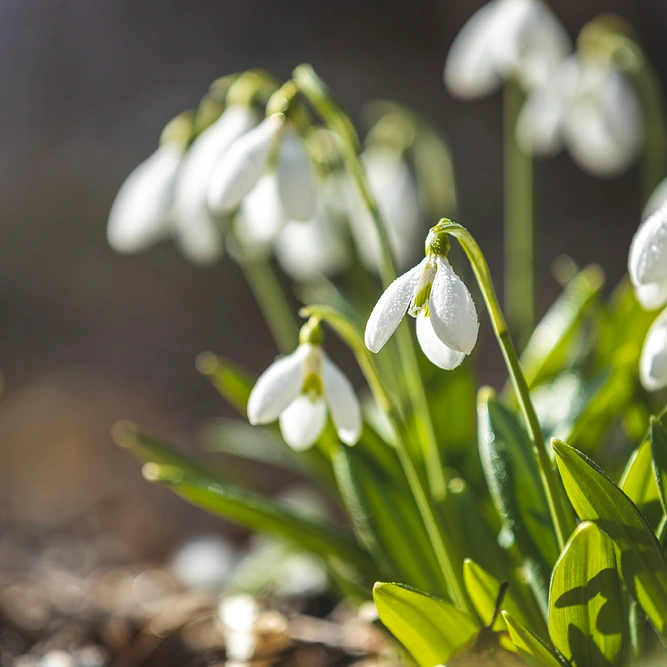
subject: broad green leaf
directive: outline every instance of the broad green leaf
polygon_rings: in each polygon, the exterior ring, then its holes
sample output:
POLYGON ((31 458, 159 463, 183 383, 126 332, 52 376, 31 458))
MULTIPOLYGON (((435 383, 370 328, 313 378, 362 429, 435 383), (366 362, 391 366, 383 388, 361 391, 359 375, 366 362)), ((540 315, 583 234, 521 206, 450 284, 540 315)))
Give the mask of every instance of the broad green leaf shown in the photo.
POLYGON ((163 483, 179 495, 193 504, 245 527, 249 529, 283 538, 303 549, 319 555, 340 576, 345 569, 352 567, 368 578, 374 578, 374 568, 366 553, 348 536, 333 526, 312 520, 228 483, 212 473, 194 464, 154 439, 142 433, 132 425, 125 425, 117 428, 114 434, 117 442, 134 453, 144 464, 144 476, 150 481, 163 483))
POLYGON ((511 532, 531 574, 530 580, 539 603, 546 613, 549 572, 559 553, 548 506, 530 442, 525 430, 515 415, 498 401, 491 389, 481 389, 478 398, 478 443, 482 465, 489 490, 495 506, 507 529, 511 532))
POLYGON ((412 585, 447 597, 447 588, 417 507, 403 476, 393 477, 377 465, 363 444, 359 443, 355 448, 339 447, 332 460, 341 495, 360 541, 372 555, 379 569, 378 574, 402 580, 412 585))
MULTIPOLYGON (((475 609, 485 625, 489 624, 496 609, 498 597, 501 587, 501 583, 498 579, 471 560, 465 559, 463 567, 463 573, 466 589, 475 609)), ((538 627, 546 636, 546 628, 539 610, 533 601, 532 608, 526 610, 528 606, 515 587, 510 586, 505 594, 500 609, 507 611, 515 618, 524 624, 534 629, 538 627)), ((503 617, 498 615, 492 629, 498 631, 507 630, 503 617)))
POLYGON ((537 326, 521 356, 521 363, 528 385, 532 388, 549 377, 556 375, 569 365, 568 358, 571 352, 572 343, 592 302, 600 291, 604 282, 604 274, 599 266, 592 265, 585 268, 572 279, 562 294, 550 308, 537 326))
POLYGON ((550 604, 548 621, 550 637, 557 650, 576 667, 610 667, 619 664, 625 640, 624 633, 623 610, 614 543, 594 523, 583 522, 576 529, 566 544, 553 572, 550 591, 550 604))
POLYGON ((247 413, 246 406, 254 381, 250 376, 234 364, 217 356, 210 352, 204 352, 199 354, 196 360, 196 366, 200 373, 207 377, 225 400, 245 418, 247 413))
POLYGON ((382 622, 412 655, 420 667, 434 667, 438 665, 445 665, 452 655, 471 640, 480 630, 480 624, 468 614, 457 609, 450 604, 419 592, 401 584, 385 583, 377 583, 373 590, 373 594, 379 617, 382 622))
POLYGON ((622 491, 630 498, 647 520, 655 532, 663 515, 659 491, 652 468, 651 442, 647 439, 632 454, 621 477, 619 484, 622 491))
POLYGON ((650 429, 650 441, 654 475, 663 509, 667 513, 667 432, 661 422, 661 421, 655 418, 651 418, 650 429))
POLYGON ((511 640, 517 648, 520 654, 530 667, 563 667, 563 663, 558 657, 555 651, 536 635, 530 631, 527 627, 515 619, 507 612, 503 610, 502 614, 509 631, 511 640))
POLYGON ((585 455, 562 442, 554 441, 553 446, 566 491, 577 513, 582 520, 594 521, 615 543, 620 553, 618 560, 619 571, 631 595, 638 601, 659 633, 664 636, 667 622, 667 569, 659 543, 645 518, 630 499, 585 455))

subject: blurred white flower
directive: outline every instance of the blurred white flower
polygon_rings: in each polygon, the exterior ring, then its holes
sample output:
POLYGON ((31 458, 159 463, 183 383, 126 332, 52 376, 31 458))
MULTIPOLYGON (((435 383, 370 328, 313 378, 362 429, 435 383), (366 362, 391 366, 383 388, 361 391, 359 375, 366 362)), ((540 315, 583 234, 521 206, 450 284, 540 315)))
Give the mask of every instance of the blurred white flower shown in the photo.
POLYGON ((258 184, 265 173, 273 174, 280 203, 287 219, 306 220, 314 214, 316 199, 315 181, 309 159, 302 142, 291 122, 281 114, 273 114, 262 121, 258 126, 236 141, 215 169, 210 182, 208 200, 211 210, 220 214, 229 213, 237 209, 258 184))
POLYGON ((284 271, 295 280, 306 281, 319 275, 330 276, 342 270, 348 264, 349 254, 345 242, 330 215, 320 203, 314 217, 307 221, 293 220, 289 221, 278 234, 274 244, 274 252, 276 259, 284 271))
POLYGON ((643 345, 640 360, 640 379, 644 388, 649 391, 656 391, 667 386, 667 310, 664 310, 656 319, 649 330, 643 345))
POLYGON ((667 208, 660 208, 640 225, 632 241, 629 252, 628 267, 630 279, 634 287, 639 301, 645 309, 655 309, 661 307, 667 303, 667 208))
MULTIPOLYGON (((421 226, 421 212, 419 196, 415 178, 407 162, 398 151, 385 146, 371 146, 362 153, 361 159, 371 192, 376 201, 382 220, 386 226, 390 243, 398 264, 403 269, 412 261, 423 237, 421 226)), ((370 270, 377 271, 380 264, 380 243, 375 226, 353 183, 347 181, 346 185, 348 194, 350 225, 352 234, 362 262, 370 270)))
POLYGON ((365 345, 373 352, 379 352, 394 332, 407 312, 416 319, 417 338, 424 353, 431 362, 442 369, 449 370, 456 368, 474 348, 478 333, 478 320, 475 306, 467 287, 456 274, 445 257, 429 253, 419 264, 395 280, 388 286, 371 313, 365 331, 365 345))
POLYGON ((546 84, 531 91, 519 117, 517 128, 517 138, 524 151, 542 155, 553 155, 565 145, 580 167, 593 174, 605 177, 617 175, 629 167, 641 151, 643 136, 640 107, 635 91, 624 75, 614 68, 591 58, 572 56, 563 61, 554 75, 546 84))
POLYGON ((314 445, 326 425, 327 408, 329 409, 340 439, 346 444, 354 446, 360 437, 362 425, 360 407, 352 385, 343 373, 327 356, 320 345, 303 341, 294 352, 279 359, 269 366, 259 378, 252 391, 248 403, 248 417, 251 424, 265 424, 279 419, 281 432, 286 443, 298 452, 314 445))
POLYGON ((182 545, 173 556, 171 560, 171 568, 175 576, 181 584, 190 589, 207 590, 219 590, 229 579, 233 569, 238 560, 236 550, 230 542, 219 537, 213 536, 201 536, 191 539, 182 545))
POLYGON ((107 229, 107 238, 111 248, 120 253, 133 253, 142 251, 170 235, 172 228, 172 210, 177 172, 183 155, 183 149, 180 144, 164 143, 145 161, 134 170, 126 179, 115 198, 110 214, 107 229))
POLYGON ((275 240, 278 233, 287 221, 287 216, 283 208, 278 189, 278 182, 275 172, 268 172, 261 176, 257 183, 242 201, 235 227, 236 236, 247 248, 266 247, 275 240))
POLYGON ((176 241, 186 256, 193 261, 202 264, 212 263, 221 257, 224 249, 222 233, 216 220, 209 210, 207 201, 209 186, 214 169, 233 143, 252 129, 259 122, 256 113, 249 107, 237 104, 229 106, 218 119, 196 139, 186 154, 176 182, 174 208, 176 241))
POLYGON ((462 98, 471 99, 488 94, 500 87, 505 80, 516 78, 527 89, 546 83, 559 62, 570 50, 570 41, 562 26, 547 5, 541 0, 492 0, 470 18, 454 41, 447 57, 444 74, 445 84, 452 93, 462 98))

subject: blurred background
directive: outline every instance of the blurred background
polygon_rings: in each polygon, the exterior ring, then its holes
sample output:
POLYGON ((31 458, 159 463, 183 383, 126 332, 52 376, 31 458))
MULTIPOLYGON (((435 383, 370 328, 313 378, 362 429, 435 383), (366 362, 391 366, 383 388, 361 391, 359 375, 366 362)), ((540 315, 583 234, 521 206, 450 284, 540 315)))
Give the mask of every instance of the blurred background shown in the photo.
MULTIPOLYGON (((471 228, 487 252, 495 275, 501 276, 502 138, 500 94, 475 102, 456 101, 444 89, 441 72, 450 43, 466 20, 483 4, 482 0, 339 0, 335 3, 255 0, 94 0, 0 0, 0 81, 4 92, 0 113, 0 361, 5 387, 0 405, 0 546, 24 534, 29 553, 40 553, 57 535, 90 541, 104 536, 108 558, 162 558, 189 536, 221 530, 221 524, 141 479, 138 463, 112 444, 109 434, 113 421, 128 418, 184 448, 194 450, 196 430, 204 418, 232 414, 193 366, 196 354, 210 348, 258 373, 276 352, 237 266, 228 260, 206 270, 189 265, 168 242, 140 256, 115 255, 106 244, 105 227, 112 200, 128 173, 154 150, 163 125, 181 110, 195 106, 215 77, 253 67, 264 67, 283 79, 301 62, 311 62, 355 120, 365 102, 385 97, 418 109, 440 129, 452 147, 459 190, 461 222, 471 228)), ((564 152, 555 159, 537 162, 537 201, 540 231, 539 245, 540 313, 559 291, 549 272, 552 257, 567 251, 580 264, 600 262, 612 284, 624 273, 628 245, 640 217, 638 168, 606 182, 585 175, 564 152)), ((583 24, 602 12, 617 12, 633 25, 664 83, 667 77, 664 35, 667 28, 667 1, 555 0, 550 4, 573 39, 583 24)), ((271 491, 283 482, 256 475, 254 487, 271 491)), ((499 358, 489 354, 488 381, 499 358)))

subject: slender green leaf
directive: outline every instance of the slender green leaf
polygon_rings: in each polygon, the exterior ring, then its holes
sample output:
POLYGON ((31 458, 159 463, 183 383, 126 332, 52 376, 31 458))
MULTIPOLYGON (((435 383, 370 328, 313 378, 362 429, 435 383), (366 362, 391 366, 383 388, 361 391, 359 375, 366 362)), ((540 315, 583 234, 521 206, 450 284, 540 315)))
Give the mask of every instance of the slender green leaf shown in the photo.
POLYGON ((592 265, 585 268, 571 280, 560 297, 549 309, 534 331, 521 357, 521 362, 528 384, 532 388, 549 377, 556 375, 569 365, 568 359, 574 339, 580 328, 582 320, 588 312, 589 307, 603 286, 604 274, 599 266, 592 265))
POLYGON ((199 354, 196 360, 196 366, 199 371, 208 378, 224 399, 244 417, 247 413, 246 406, 254 381, 248 374, 231 362, 223 359, 210 352, 204 352, 199 354))
POLYGON ((647 520, 654 531, 657 529, 663 514, 658 486, 652 469, 653 465, 650 440, 646 439, 632 454, 621 477, 619 484, 622 491, 630 498, 647 520))
POLYGON ((664 511, 667 512, 667 432, 659 419, 651 418, 650 429, 650 441, 654 476, 662 505, 664 511))
POLYGON ((556 652, 521 623, 515 619, 507 612, 503 610, 502 615, 508 628, 512 641, 517 648, 520 654, 530 667, 563 667, 564 663, 559 659, 556 652))
POLYGON ((619 664, 626 639, 620 585, 617 569, 614 543, 593 523, 583 522, 577 527, 564 548, 553 572, 550 591, 549 633, 554 646, 575 667, 611 667, 619 664))
POLYGON ((144 476, 150 481, 163 483, 179 495, 193 504, 247 528, 286 539, 302 549, 313 552, 324 559, 339 575, 347 569, 353 568, 371 580, 374 576, 374 568, 367 554, 348 536, 333 526, 312 520, 228 483, 212 473, 194 464, 154 439, 142 433, 132 425, 125 425, 116 429, 114 434, 117 442, 134 453, 144 463, 144 476))
POLYGON ((559 469, 568 495, 576 511, 582 520, 594 521, 615 543, 620 553, 618 564, 621 575, 631 595, 638 601, 657 630, 664 636, 667 622, 667 568, 659 543, 645 518, 626 494, 617 487, 606 474, 583 454, 562 442, 554 441, 553 445, 559 469))
POLYGON ((419 592, 401 584, 385 583, 377 583, 372 591, 380 619, 383 623, 411 654, 420 667, 434 667, 438 665, 445 665, 452 655, 471 640, 480 629, 480 624, 468 614, 458 610, 450 604, 419 592))
MULTIPOLYGON (((501 582, 495 577, 470 559, 465 559, 463 568, 464 580, 467 592, 475 608, 483 623, 488 626, 495 612, 499 594, 501 589, 501 582)), ((507 611, 515 618, 535 631, 538 631, 546 636, 547 630, 540 612, 534 601, 526 600, 516 586, 510 585, 505 593, 500 609, 507 611)), ((491 628, 496 631, 506 631, 507 627, 502 616, 499 614, 491 628)))
POLYGON ((355 448, 339 447, 333 458, 334 469, 341 494, 360 541, 373 556, 381 574, 401 579, 407 583, 447 597, 447 588, 417 507, 404 477, 392 477, 379 467, 360 442, 355 448))
POLYGON ((530 442, 524 428, 515 415, 497 400, 492 390, 481 389, 478 398, 478 443, 482 465, 493 502, 507 529, 511 532, 531 574, 531 584, 537 598, 546 613, 549 572, 558 555, 558 548, 548 506, 530 442))

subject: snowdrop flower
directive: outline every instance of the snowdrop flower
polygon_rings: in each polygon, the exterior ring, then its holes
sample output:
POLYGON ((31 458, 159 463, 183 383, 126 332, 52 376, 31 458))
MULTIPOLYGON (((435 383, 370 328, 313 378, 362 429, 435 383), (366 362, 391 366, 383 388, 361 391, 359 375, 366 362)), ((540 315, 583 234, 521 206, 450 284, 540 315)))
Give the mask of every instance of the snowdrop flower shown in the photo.
POLYGON ((607 64, 589 57, 572 56, 564 60, 548 84, 532 90, 520 114, 517 126, 517 139, 525 151, 543 155, 553 155, 566 145, 574 160, 586 171, 604 178, 617 175, 629 167, 639 154, 643 141, 640 105, 634 90, 623 74, 607 64))
POLYGON ((643 386, 647 391, 656 391, 667 387, 667 310, 664 310, 653 323, 644 342, 640 359, 640 379, 643 386))
POLYGON ((256 185, 244 199, 241 205, 235 228, 237 238, 249 248, 257 246, 266 249, 270 243, 274 241, 278 233, 287 221, 287 216, 283 208, 278 190, 278 182, 274 172, 269 172, 260 177, 256 185))
POLYGON ((251 393, 248 403, 248 417, 251 424, 265 424, 279 419, 282 436, 288 445, 298 451, 308 449, 316 442, 326 425, 327 409, 331 412, 332 419, 340 438, 345 444, 354 445, 359 439, 362 427, 360 406, 352 385, 339 368, 330 360, 321 347, 322 333, 318 323, 308 322, 301 330, 299 347, 294 352, 275 361, 259 378, 251 393))
POLYGON ((123 184, 116 197, 110 213, 107 230, 107 238, 110 246, 117 252, 125 254, 143 251, 157 242, 169 236, 172 226, 172 212, 174 189, 177 173, 184 151, 181 144, 170 142, 163 144, 144 162, 131 173, 123 184))
POLYGON ((223 113, 218 120, 201 133, 191 146, 185 157, 176 183, 174 207, 176 239, 184 254, 193 261, 202 264, 208 264, 219 259, 223 251, 223 237, 217 221, 209 210, 207 200, 209 185, 214 169, 234 142, 253 128, 258 122, 257 114, 248 106, 243 104, 232 104, 223 113))
POLYGON ((630 279, 635 288, 637 297, 642 306, 647 309, 655 309, 661 307, 667 303, 667 207, 662 207, 640 225, 632 241, 629 252, 628 267, 630 279))
POLYGON ((475 305, 467 288, 453 270, 444 254, 429 248, 425 258, 417 265, 391 283, 380 298, 369 317, 365 332, 365 344, 371 352, 379 352, 394 332, 407 312, 416 319, 417 338, 424 353, 431 362, 442 369, 451 370, 460 365, 465 357, 472 352, 478 336, 478 320, 475 305))
POLYGON ((570 50, 570 43, 566 33, 547 5, 541 0, 491 0, 466 23, 452 45, 446 63, 444 77, 447 87, 453 94, 466 99, 476 98, 494 92, 505 80, 516 78, 527 88, 546 83, 558 63, 570 50))
POLYGON ((291 122, 281 112, 266 117, 258 126, 236 141, 216 168, 210 181, 208 200, 211 210, 219 214, 229 213, 235 210, 252 190, 257 187, 266 172, 274 176, 279 201, 288 219, 307 220, 315 213, 315 185, 311 166, 302 141, 291 122))
MULTIPOLYGON (((399 266, 406 267, 414 257, 422 232, 420 228, 422 216, 416 180, 408 164, 399 151, 385 146, 371 146, 363 152, 361 159, 370 189, 377 203, 381 217, 387 228, 390 242, 399 266)), ((370 270, 377 271, 380 263, 380 243, 377 232, 368 212, 353 184, 347 181, 351 231, 362 262, 370 270)))

